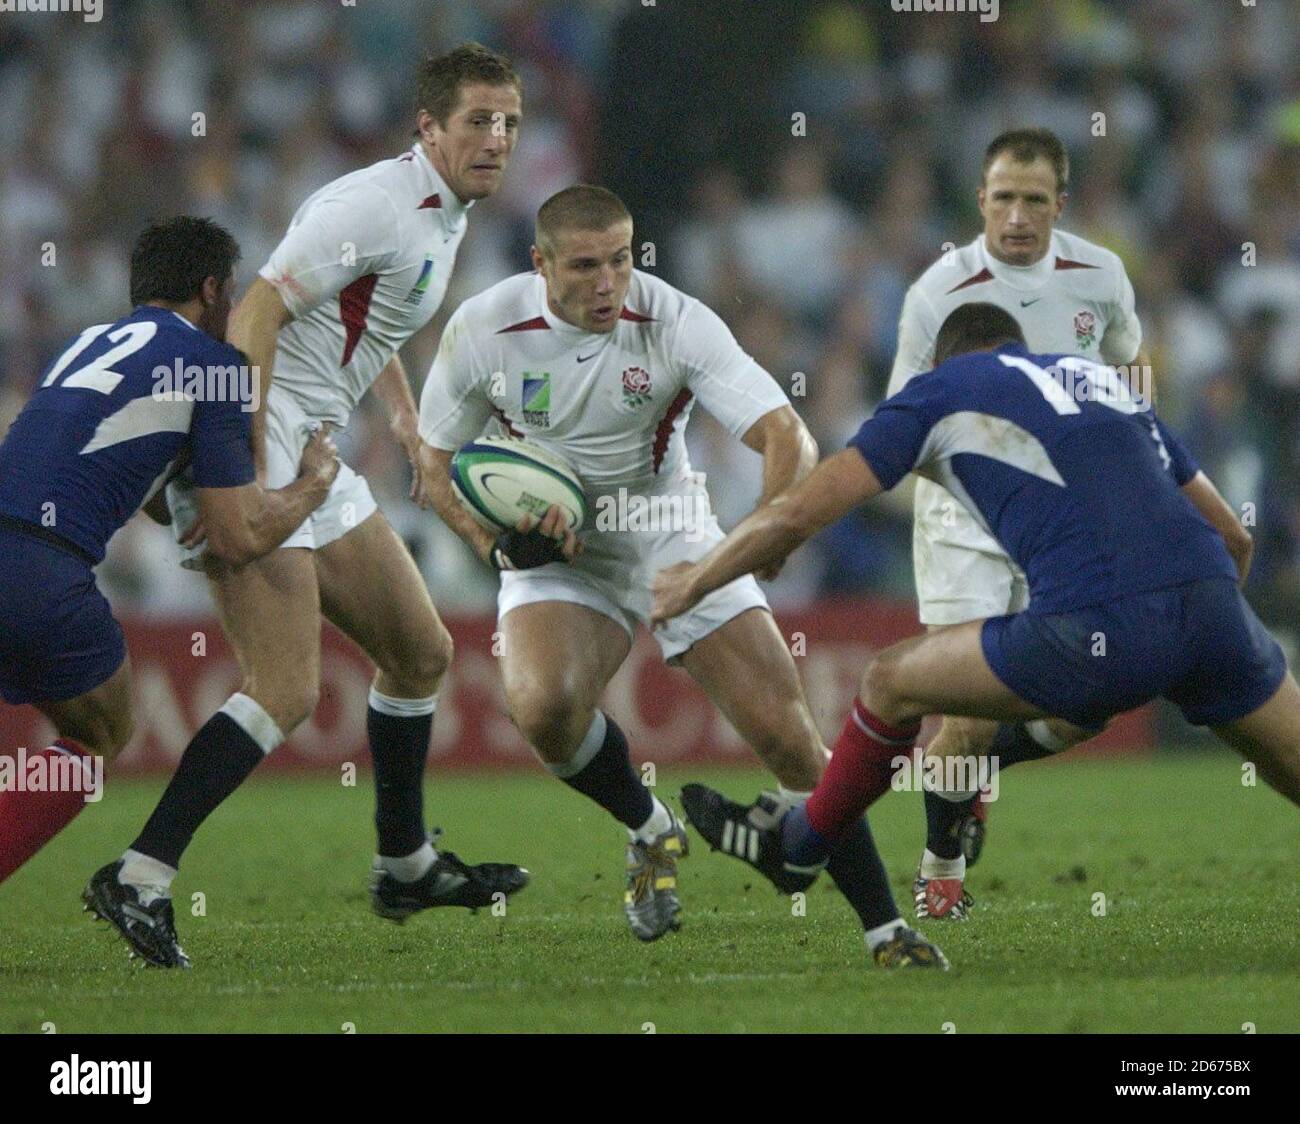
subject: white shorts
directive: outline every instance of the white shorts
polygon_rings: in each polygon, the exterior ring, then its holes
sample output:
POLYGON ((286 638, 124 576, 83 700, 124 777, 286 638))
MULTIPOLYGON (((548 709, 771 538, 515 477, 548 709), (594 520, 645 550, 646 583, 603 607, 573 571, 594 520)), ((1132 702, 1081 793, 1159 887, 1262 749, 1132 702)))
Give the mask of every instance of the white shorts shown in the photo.
MULTIPOLYGON (((637 529, 580 531, 585 550, 574 563, 553 563, 527 570, 502 572, 498 604, 498 622, 515 607, 536 602, 561 601, 584 605, 618 622, 632 637, 638 622, 648 625, 651 603, 650 584, 655 572, 680 562, 699 560, 724 536, 712 513, 704 487, 689 480, 674 487, 688 502, 685 506, 693 512, 688 531, 679 526, 659 530, 637 529)), ((769 609, 766 599, 753 575, 745 575, 709 594, 690 611, 665 623, 653 633, 666 661, 673 662, 697 642, 749 608, 769 609)))
POLYGON ((1028 586, 1022 571, 950 493, 932 482, 921 478, 917 483, 914 511, 913 556, 920 622, 928 626, 946 626, 1021 611, 1029 604, 1028 586))
MULTIPOLYGON (((377 507, 366 480, 342 462, 325 501, 281 544, 281 548, 298 547, 319 549, 340 538, 372 515, 377 507)), ((297 479, 302 451, 319 422, 308 415, 292 395, 274 384, 266 397, 266 432, 267 489, 273 490, 285 487, 297 479)), ((168 485, 166 495, 175 534, 179 538, 192 523, 198 512, 192 479, 185 474, 168 485)), ((198 548, 182 548, 183 566, 192 569, 201 568, 200 558, 207 547, 201 543, 198 548)))

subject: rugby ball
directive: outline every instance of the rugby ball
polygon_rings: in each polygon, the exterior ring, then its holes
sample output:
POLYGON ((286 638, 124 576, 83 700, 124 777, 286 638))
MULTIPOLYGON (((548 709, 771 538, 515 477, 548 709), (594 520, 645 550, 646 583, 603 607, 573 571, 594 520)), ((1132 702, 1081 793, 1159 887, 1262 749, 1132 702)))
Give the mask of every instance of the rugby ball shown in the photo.
POLYGON ((582 483, 570 465, 561 457, 526 439, 511 437, 485 436, 463 446, 453 455, 450 465, 450 479, 457 498, 476 519, 491 531, 514 528, 523 514, 541 518, 552 504, 560 507, 573 531, 580 530, 587 518, 587 503, 582 483))

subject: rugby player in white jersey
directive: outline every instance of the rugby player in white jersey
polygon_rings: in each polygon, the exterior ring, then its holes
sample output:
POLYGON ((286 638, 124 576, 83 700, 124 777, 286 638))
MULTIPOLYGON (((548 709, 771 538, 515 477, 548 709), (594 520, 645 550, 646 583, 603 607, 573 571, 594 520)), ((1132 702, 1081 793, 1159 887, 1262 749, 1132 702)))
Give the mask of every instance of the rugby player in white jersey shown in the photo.
MULTIPOLYGON (((923 273, 906 294, 899 327, 898 349, 887 392, 897 393, 911 377, 934 367, 934 342, 942 322, 957 306, 977 300, 1003 307, 1021 323, 1030 350, 1042 353, 1071 353, 1122 366, 1135 392, 1149 395, 1133 289, 1119 258, 1113 252, 1054 227, 1067 201, 1068 159, 1061 141, 1048 129, 1013 129, 995 138, 986 149, 978 201, 985 228, 971 243, 950 251, 923 273)), ((947 490, 927 479, 916 479, 913 551, 920 621, 932 630, 1023 609, 1028 599, 1024 578, 999 545, 947 490)), ((974 790, 931 788, 926 782, 927 843, 913 891, 917 917, 965 918, 971 901, 963 886, 967 865, 980 857, 987 807, 974 790)), ((951 756, 968 763, 990 753, 1004 766, 1057 752, 1088 734, 1059 721, 1001 725, 980 719, 946 717, 926 753, 933 761, 951 756)))
MULTIPOLYGON (((690 469, 683 432, 695 400, 764 460, 761 506, 804 478, 817 461, 816 445, 776 381, 742 350, 719 317, 698 301, 632 266, 632 218, 619 197, 601 188, 578 184, 553 196, 538 211, 532 273, 514 275, 462 304, 449 322, 421 396, 422 486, 440 516, 502 574, 499 602, 504 687, 510 715, 551 773, 610 812, 628 831, 625 916, 638 939, 651 941, 680 926, 676 860, 688 850, 683 825, 632 769, 626 737, 599 707, 601 694, 628 654, 637 623, 649 623, 651 575, 659 568, 700 557, 722 538, 702 480, 690 469), (495 416, 498 425, 566 458, 582 480, 595 517, 579 544, 552 507, 539 525, 492 534, 460 507, 450 487, 449 464, 455 449, 480 435, 495 416), (655 524, 629 514, 652 497, 676 517, 655 524)), ((781 787, 759 806, 761 815, 777 815, 802 800, 820 777, 827 756, 790 654, 752 574, 727 585, 654 633, 665 658, 687 670, 777 777, 781 787)), ((937 963, 943 958, 901 922, 864 818, 828 868, 857 910, 877 961, 890 965, 937 963)), ((743 853, 751 833, 743 826, 710 843, 743 853)))
MULTIPOLYGON (((452 656, 452 642, 404 545, 376 506, 364 478, 343 465, 325 502, 273 553, 238 570, 207 565, 214 600, 245 675, 241 686, 188 747, 169 786, 141 834, 126 852, 119 879, 146 903, 168 896, 182 853, 200 824, 317 705, 320 671, 320 619, 322 614, 359 645, 377 667, 369 698, 367 729, 375 776, 378 845, 370 891, 375 912, 396 920, 433 905, 483 906, 524 886, 528 872, 503 863, 468 867, 449 852, 435 852, 425 828, 422 803, 423 774, 439 685, 452 656)), ((337 179, 309 197, 232 315, 229 336, 261 374, 261 407, 254 419, 254 454, 268 486, 279 487, 291 480, 308 435, 322 426, 342 427, 371 384, 391 413, 392 431, 416 464, 417 412, 397 350, 435 314, 444 296, 472 203, 496 192, 515 143, 521 114, 521 85, 508 60, 475 43, 423 62, 417 80, 416 140, 409 151, 337 179)), ((168 491, 174 519, 195 557, 203 548, 190 491, 174 484, 168 491)))

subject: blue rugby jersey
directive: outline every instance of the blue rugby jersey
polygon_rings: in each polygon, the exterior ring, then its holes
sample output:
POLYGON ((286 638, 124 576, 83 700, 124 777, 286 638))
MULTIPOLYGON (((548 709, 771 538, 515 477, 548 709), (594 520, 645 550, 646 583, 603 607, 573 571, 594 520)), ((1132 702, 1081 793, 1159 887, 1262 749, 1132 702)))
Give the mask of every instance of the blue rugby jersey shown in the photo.
POLYGON ((1238 575, 1221 537, 1180 490, 1199 470, 1187 451, 1148 406, 1132 397, 1113 369, 1073 355, 1032 355, 1020 344, 959 356, 910 381, 899 393, 884 401, 851 441, 887 490, 913 470, 941 484, 965 506, 1025 572, 1031 593, 1030 613, 1063 612, 1202 578, 1238 575))
POLYGON ((235 393, 217 401, 211 387, 238 387, 237 376, 222 374, 245 367, 243 354, 167 309, 143 305, 115 323, 88 327, 43 371, 41 383, 0 444, 0 513, 48 529, 100 561, 110 538, 176 470, 189 463, 198 487, 228 487, 246 484, 255 479, 250 440, 251 417, 235 393), (184 393, 202 371, 207 393, 184 393))

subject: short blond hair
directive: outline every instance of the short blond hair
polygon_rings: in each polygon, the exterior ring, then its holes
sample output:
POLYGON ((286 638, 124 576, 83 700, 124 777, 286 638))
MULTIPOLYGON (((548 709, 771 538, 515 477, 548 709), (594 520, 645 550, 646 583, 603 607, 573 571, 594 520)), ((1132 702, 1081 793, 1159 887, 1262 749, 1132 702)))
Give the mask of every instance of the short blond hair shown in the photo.
POLYGON ((555 239, 559 232, 570 230, 601 232, 621 221, 631 221, 631 214, 624 202, 614 193, 602 187, 584 184, 577 184, 562 190, 546 200, 538 210, 535 227, 535 243, 540 253, 547 258, 553 257, 555 239))

